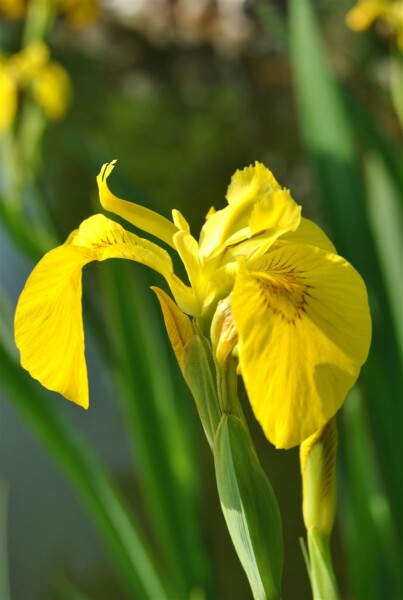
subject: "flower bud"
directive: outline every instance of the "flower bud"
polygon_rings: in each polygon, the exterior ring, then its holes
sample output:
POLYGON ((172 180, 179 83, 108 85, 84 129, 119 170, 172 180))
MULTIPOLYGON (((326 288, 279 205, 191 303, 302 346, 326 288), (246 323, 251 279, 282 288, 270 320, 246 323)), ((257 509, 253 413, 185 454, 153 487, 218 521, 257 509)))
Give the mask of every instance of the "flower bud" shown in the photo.
POLYGON ((325 536, 329 537, 333 526, 336 502, 336 464, 337 442, 337 429, 334 417, 320 430, 305 440, 300 447, 300 459, 303 488, 303 512, 304 522, 307 530, 313 530, 325 536))
POLYGON ((238 340, 238 333, 236 324, 234 320, 231 307, 230 296, 229 296, 219 302, 212 321, 211 330, 211 339, 217 362, 221 366, 223 366, 229 356, 234 354, 236 352, 238 340))

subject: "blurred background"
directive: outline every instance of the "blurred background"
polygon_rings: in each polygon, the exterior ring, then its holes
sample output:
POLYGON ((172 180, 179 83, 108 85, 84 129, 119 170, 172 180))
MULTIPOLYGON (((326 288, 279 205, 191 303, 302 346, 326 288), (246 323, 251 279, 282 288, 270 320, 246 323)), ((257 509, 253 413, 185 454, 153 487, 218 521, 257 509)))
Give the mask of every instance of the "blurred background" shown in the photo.
MULTIPOLYGON (((211 456, 194 405, 173 358, 150 284, 165 285, 155 274, 138 265, 111 260, 86 267, 84 275, 84 312, 91 406, 88 412, 43 389, 20 368, 12 334, 13 310, 28 275, 43 253, 63 241, 82 220, 100 210, 95 179, 103 162, 119 159, 110 183, 114 193, 168 215, 173 207, 184 213, 196 238, 209 207, 223 208, 231 174, 257 160, 263 162, 303 208, 303 214, 319 223, 367 282, 374 324, 372 352, 359 382, 339 415, 339 501, 333 543, 334 564, 344 599, 403 598, 403 484, 401 467, 403 415, 401 381, 402 331, 402 151, 403 81, 402 76, 403 2, 380 2, 377 14, 368 12, 370 2, 343 0, 99 0, 0 0, 0 322, 1 408, 0 433, 0 600, 158 598, 147 564, 167 580, 172 599, 250 599, 249 587, 230 541, 219 506, 211 456)), ((299 539, 303 536, 298 451, 275 451, 263 436, 244 401, 259 455, 280 502, 285 540, 284 600, 305 599, 311 595, 299 539)))

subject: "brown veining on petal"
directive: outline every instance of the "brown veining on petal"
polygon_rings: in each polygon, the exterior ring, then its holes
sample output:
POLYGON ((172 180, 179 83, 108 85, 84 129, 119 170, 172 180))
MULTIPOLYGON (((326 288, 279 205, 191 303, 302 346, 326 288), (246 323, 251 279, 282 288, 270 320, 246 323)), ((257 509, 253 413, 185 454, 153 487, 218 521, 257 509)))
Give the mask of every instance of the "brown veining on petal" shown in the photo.
POLYGON ((297 321, 302 319, 303 314, 307 312, 307 307, 309 300, 312 296, 310 290, 313 287, 305 282, 304 272, 295 268, 283 261, 276 259, 270 262, 263 271, 253 273, 253 275, 260 285, 262 301, 266 307, 288 324, 295 325, 297 321))

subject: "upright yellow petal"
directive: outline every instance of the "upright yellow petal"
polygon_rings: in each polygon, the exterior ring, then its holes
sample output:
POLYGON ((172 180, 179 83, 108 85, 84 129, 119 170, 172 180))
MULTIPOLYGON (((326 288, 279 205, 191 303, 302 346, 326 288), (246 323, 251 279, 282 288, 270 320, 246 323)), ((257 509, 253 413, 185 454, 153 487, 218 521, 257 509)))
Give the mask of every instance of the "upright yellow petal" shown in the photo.
POLYGON ((197 298, 199 307, 201 307, 202 302, 202 298, 204 294, 204 280, 202 276, 200 263, 198 259, 198 246, 197 242, 190 233, 182 230, 176 233, 173 239, 174 245, 179 255, 186 270, 189 280, 191 286, 194 291, 197 298))
POLYGON ((239 248, 243 242, 261 234, 266 236, 267 247, 278 237, 288 231, 294 231, 300 223, 300 208, 291 197, 288 191, 281 188, 270 171, 259 162, 254 165, 236 172, 228 189, 227 197, 229 205, 225 208, 212 214, 203 226, 200 238, 200 248, 199 253, 202 260, 210 259, 214 261, 216 257, 227 252, 228 247, 233 253, 244 254, 239 248))
POLYGON ((173 237, 178 229, 172 222, 151 210, 131 202, 120 199, 111 192, 107 184, 107 179, 112 171, 116 163, 116 160, 110 163, 104 164, 97 178, 101 205, 106 210, 110 211, 123 218, 138 228, 151 234, 173 247, 173 237))
POLYGON ((242 205, 254 203, 257 197, 262 196, 266 196, 277 190, 281 190, 281 187, 269 169, 259 162, 255 162, 254 166, 251 165, 241 170, 237 170, 232 177, 228 188, 226 197, 229 204, 240 204, 242 205))
POLYGON ((370 342, 371 325, 365 285, 358 273, 343 258, 312 246, 292 245, 268 253, 247 268, 244 260, 240 260, 232 298, 233 315, 238 328, 239 340, 238 348, 241 371, 253 410, 267 437, 276 447, 287 448, 297 445, 323 426, 331 418, 344 402, 347 393, 357 379, 360 368, 367 356, 370 342))
POLYGON ((88 408, 88 387, 84 348, 84 336, 81 309, 81 271, 84 266, 94 260, 101 261, 114 257, 135 260, 153 268, 166 278, 177 301, 187 304, 193 301, 192 292, 173 274, 171 260, 166 252, 150 242, 125 231, 121 226, 102 215, 95 215, 82 223, 79 229, 71 234, 65 244, 47 253, 32 272, 20 297, 15 315, 15 332, 16 344, 20 351, 22 365, 46 387, 61 394, 85 408, 88 408))

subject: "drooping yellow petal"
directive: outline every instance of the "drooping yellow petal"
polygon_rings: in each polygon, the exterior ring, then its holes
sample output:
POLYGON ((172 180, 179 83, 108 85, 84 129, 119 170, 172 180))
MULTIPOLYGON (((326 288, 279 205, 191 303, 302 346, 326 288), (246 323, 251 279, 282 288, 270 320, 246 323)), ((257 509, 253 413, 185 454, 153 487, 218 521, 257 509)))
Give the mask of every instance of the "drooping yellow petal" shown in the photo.
POLYGON ((82 223, 79 229, 71 234, 66 243, 77 246, 89 248, 94 260, 101 261, 110 258, 125 258, 139 262, 151 268, 161 274, 166 280, 174 296, 177 303, 184 312, 194 315, 196 310, 196 303, 194 291, 187 286, 174 274, 172 262, 168 253, 157 245, 145 239, 128 232, 118 224, 102 215, 95 215, 82 223))
POLYGON ((88 391, 87 372, 84 354, 84 338, 81 305, 81 268, 93 259, 87 249, 70 246, 61 246, 46 254, 32 272, 20 297, 15 316, 15 339, 21 355, 21 364, 26 369, 48 389, 58 392, 70 400, 75 402, 84 408, 88 408, 88 391))
POLYGON ((178 229, 173 223, 151 210, 131 202, 120 199, 111 192, 107 184, 107 179, 115 166, 116 160, 109 163, 104 164, 97 178, 101 205, 106 210, 110 211, 123 218, 138 228, 151 234, 173 247, 173 237, 178 229))
POLYGON ((121 226, 102 215, 95 215, 82 223, 80 228, 71 234, 65 244, 51 251, 40 261, 31 274, 19 299, 15 319, 15 339, 21 354, 21 364, 46 387, 60 393, 69 399, 86 408, 88 404, 88 391, 87 374, 84 353, 84 338, 81 308, 81 271, 84 266, 93 260, 102 261, 109 258, 124 258, 134 260, 151 267, 166 278, 176 299, 186 305, 193 302, 192 292, 173 274, 171 260, 167 253, 150 242, 125 231, 121 226))
POLYGON ((365 285, 358 273, 343 258, 312 246, 290 245, 268 253, 247 269, 245 260, 240 259, 238 271, 232 297, 232 308, 239 335, 238 349, 241 371, 253 410, 267 437, 276 447, 287 448, 297 445, 323 426, 331 418, 344 402, 347 393, 357 379, 360 368, 367 356, 370 342, 371 325, 365 285))

